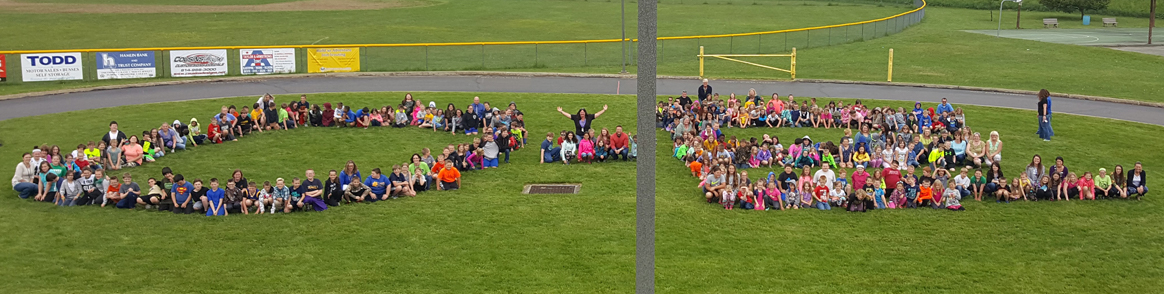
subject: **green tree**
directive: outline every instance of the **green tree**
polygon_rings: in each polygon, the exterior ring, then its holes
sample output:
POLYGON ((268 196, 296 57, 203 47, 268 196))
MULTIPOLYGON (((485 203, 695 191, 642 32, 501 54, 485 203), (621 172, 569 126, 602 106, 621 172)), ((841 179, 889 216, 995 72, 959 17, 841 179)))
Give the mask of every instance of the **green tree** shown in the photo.
POLYGON ((1040 4, 1051 9, 1069 13, 1077 11, 1081 13, 1081 18, 1088 11, 1096 11, 1107 8, 1111 0, 1038 0, 1040 4))

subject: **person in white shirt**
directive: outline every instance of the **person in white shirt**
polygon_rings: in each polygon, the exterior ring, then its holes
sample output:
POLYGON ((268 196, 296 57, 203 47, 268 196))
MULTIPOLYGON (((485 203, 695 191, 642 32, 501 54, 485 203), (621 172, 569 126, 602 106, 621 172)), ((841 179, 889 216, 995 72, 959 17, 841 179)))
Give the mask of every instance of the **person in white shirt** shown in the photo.
POLYGON ((13 190, 17 192, 19 197, 23 199, 26 199, 35 195, 38 193, 37 185, 33 183, 33 180, 36 176, 36 168, 38 165, 32 163, 32 159, 33 157, 31 153, 24 153, 22 156, 22 162, 17 164, 11 183, 13 187, 13 190))
POLYGON ((103 136, 102 141, 109 145, 111 140, 116 139, 119 141, 124 141, 128 138, 126 135, 118 130, 118 123, 115 121, 111 121, 109 127, 110 131, 105 135, 103 136))
POLYGON ((836 178, 836 174, 830 169, 829 164, 822 164, 822 168, 815 173, 814 173, 813 177, 818 179, 823 176, 825 177, 825 187, 833 187, 833 183, 835 182, 836 178))
MULTIPOLYGON (((965 197, 971 194, 969 189, 971 182, 970 178, 968 176, 968 168, 963 167, 961 171, 958 175, 953 178, 953 182, 956 184, 956 189, 960 192, 962 197, 965 197)), ((951 169, 951 173, 954 171, 951 169)))

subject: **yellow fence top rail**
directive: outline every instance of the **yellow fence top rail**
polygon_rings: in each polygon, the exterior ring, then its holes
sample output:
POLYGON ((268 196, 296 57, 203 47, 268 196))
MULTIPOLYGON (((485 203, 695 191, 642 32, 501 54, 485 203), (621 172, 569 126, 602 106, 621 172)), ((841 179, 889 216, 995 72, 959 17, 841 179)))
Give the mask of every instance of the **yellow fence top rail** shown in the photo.
MULTIPOLYGON (((86 49, 29 50, 18 50, 0 51, 1 54, 65 53, 76 52, 88 53, 95 52, 153 51, 190 50, 229 49, 297 48, 326 48, 349 47, 415 47, 438 46, 479 46, 502 45, 571 44, 600 43, 620 42, 626 40, 638 43, 639 39, 595 39, 592 40, 527 41, 468 42, 428 43, 401 43, 379 44, 335 44, 313 45, 272 45, 250 46, 212 46, 190 47, 160 47, 126 48, 86 49)), ((891 19, 920 11, 929 4, 923 0, 921 6, 909 11, 891 16, 877 19, 841 24, 781 30, 730 34, 660 37, 656 40, 672 40, 733 37, 795 32, 868 24, 891 19)))

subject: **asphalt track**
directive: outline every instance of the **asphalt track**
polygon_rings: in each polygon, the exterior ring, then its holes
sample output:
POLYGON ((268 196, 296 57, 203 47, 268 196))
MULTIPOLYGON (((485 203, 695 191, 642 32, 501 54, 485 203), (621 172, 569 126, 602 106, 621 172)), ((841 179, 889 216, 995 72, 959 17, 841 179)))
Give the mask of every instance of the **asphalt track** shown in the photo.
MULTIPOLYGON (((310 77, 184 84, 108 90, 31 97, 0 101, 0 120, 79 110, 148 103, 242 96, 258 96, 264 93, 281 94, 395 91, 561 93, 596 94, 633 94, 636 88, 635 78, 547 77, 452 76, 408 76, 404 77, 310 77)), ((944 96, 954 105, 979 105, 1033 110, 1037 101, 1035 96, 969 90, 925 88, 902 86, 766 81, 715 80, 710 83, 714 91, 723 95, 734 92, 738 95, 746 94, 753 87, 762 95, 768 98, 774 91, 782 96, 790 94, 803 97, 851 98, 939 102, 944 96)), ((1053 112, 1119 119, 1164 126, 1164 109, 1108 102, 1060 98, 1053 100, 1053 112)), ((694 97, 699 83, 693 80, 659 79, 657 84, 660 95, 678 95, 685 89, 694 97)))

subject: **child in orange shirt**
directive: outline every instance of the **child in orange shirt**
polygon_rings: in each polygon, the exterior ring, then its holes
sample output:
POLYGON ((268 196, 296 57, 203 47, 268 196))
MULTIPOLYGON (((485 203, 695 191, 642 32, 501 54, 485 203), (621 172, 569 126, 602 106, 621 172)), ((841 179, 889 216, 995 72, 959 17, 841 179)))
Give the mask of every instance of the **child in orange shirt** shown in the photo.
POLYGON ((933 191, 932 185, 929 180, 925 180, 920 186, 916 202, 920 205, 917 206, 927 205, 928 206, 933 206, 933 201, 934 197, 933 195, 934 189, 933 191))
POLYGON ((689 164, 687 164, 691 172, 694 177, 702 179, 702 168, 703 164, 698 160, 696 156, 689 156, 686 158, 689 164))
POLYGON ((438 190, 456 190, 460 188, 461 184, 461 175, 457 169, 453 165, 452 161, 446 159, 443 169, 440 170, 437 177, 439 181, 438 190))

